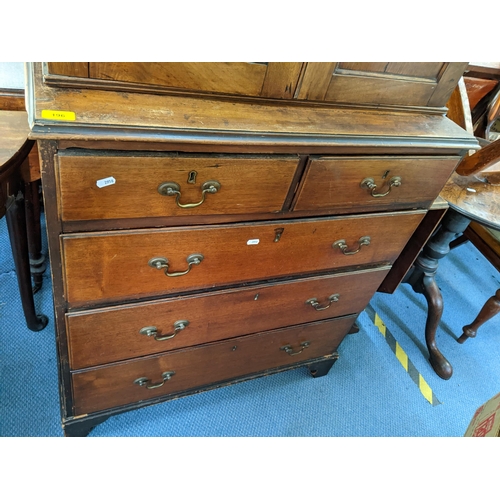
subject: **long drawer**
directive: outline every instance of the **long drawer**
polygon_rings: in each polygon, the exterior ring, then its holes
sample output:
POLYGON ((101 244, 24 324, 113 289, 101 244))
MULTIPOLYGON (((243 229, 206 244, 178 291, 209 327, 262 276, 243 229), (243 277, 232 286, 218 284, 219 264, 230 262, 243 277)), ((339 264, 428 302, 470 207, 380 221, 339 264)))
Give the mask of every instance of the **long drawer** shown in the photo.
POLYGON ((66 314, 69 343, 70 369, 79 369, 133 358, 264 331, 356 313, 363 310, 389 270, 388 266, 379 269, 359 271, 242 288, 137 304, 66 314))
POLYGON ((201 387, 274 368, 324 356, 334 352, 355 321, 356 314, 337 319, 308 324, 214 343, 209 345, 185 349, 161 355, 89 370, 72 374, 74 409, 76 414, 84 414, 201 387))
POLYGON ((363 216, 357 216, 215 226, 200 226, 151 230, 119 231, 104 233, 83 233, 62 236, 63 268, 65 275, 66 299, 72 307, 151 296, 157 296, 196 289, 332 270, 343 267, 393 262, 423 217, 424 212, 414 212, 363 216))
POLYGON ((61 219, 65 221, 76 220, 87 220, 200 215, 269 213, 280 211, 290 188, 298 163, 298 156, 281 157, 277 156, 268 157, 218 156, 196 157, 160 155, 152 156, 133 154, 79 155, 70 153, 58 155, 58 165, 61 219))
POLYGON ((374 157, 325 157, 312 159, 307 166, 303 181, 299 187, 294 207, 294 211, 325 210, 333 211, 348 210, 359 212, 378 211, 400 208, 428 208, 436 198, 461 157, 374 157))

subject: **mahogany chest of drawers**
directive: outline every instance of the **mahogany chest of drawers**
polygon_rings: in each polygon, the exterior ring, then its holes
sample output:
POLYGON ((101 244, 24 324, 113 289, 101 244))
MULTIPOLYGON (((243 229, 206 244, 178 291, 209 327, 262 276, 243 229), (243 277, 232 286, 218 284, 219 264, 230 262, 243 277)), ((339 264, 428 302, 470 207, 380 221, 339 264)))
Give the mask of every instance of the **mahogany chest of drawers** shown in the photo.
POLYGON ((63 428, 66 435, 83 435, 109 415, 274 372, 304 366, 316 377, 326 375, 338 356, 337 349, 407 243, 463 154, 476 145, 475 140, 445 117, 445 104, 464 68, 464 63, 266 63, 212 63, 29 63, 28 104, 33 136, 39 143, 54 293, 63 428))

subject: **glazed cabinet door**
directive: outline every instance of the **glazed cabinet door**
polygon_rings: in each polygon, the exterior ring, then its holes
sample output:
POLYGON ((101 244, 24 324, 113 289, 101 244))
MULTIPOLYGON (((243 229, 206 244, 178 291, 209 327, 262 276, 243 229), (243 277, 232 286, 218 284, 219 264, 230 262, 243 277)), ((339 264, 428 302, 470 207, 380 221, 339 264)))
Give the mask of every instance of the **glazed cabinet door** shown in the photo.
POLYGON ((259 97, 293 98, 303 63, 256 62, 159 62, 90 62, 86 63, 47 63, 47 75, 57 75, 88 78, 102 81, 104 87, 115 82, 126 83, 145 87, 150 86, 182 91, 239 95, 259 97))
POLYGON ((440 107, 444 106, 467 66, 467 63, 433 62, 339 62, 335 63, 307 63, 300 88, 297 93, 297 98, 303 100, 312 100, 350 104, 370 104, 440 107))

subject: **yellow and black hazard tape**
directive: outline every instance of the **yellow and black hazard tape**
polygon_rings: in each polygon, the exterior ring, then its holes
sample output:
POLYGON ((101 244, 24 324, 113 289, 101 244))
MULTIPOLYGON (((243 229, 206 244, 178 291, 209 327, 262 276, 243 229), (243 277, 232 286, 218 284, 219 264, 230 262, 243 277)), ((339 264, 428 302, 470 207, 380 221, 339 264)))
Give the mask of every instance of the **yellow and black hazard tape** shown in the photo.
POLYGON ((388 329, 371 305, 368 305, 365 310, 372 321, 381 333, 403 367, 417 386, 424 397, 432 406, 436 406, 442 403, 436 398, 436 397, 429 385, 418 371, 405 352, 388 329))

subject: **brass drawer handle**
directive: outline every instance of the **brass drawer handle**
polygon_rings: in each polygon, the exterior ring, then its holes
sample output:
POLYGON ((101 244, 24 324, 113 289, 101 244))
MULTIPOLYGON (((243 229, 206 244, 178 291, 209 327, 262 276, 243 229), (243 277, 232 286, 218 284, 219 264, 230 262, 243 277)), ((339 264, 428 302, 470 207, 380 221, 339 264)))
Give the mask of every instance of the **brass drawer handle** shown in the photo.
POLYGON ((162 341, 174 338, 179 332, 183 330, 189 325, 189 321, 185 320, 179 320, 174 323, 174 333, 166 335, 158 335, 158 329, 154 326, 150 326, 142 328, 139 332, 140 334, 148 336, 153 338, 157 341, 162 341))
POLYGON ((169 273, 168 270, 169 262, 168 264, 168 259, 161 257, 152 258, 148 263, 149 266, 158 269, 165 269, 165 275, 169 277, 175 277, 184 275, 188 273, 191 269, 193 265, 199 265, 203 261, 204 257, 202 254, 192 254, 186 258, 188 265, 188 270, 184 271, 169 273))
POLYGON ((358 247, 357 249, 352 251, 347 251, 348 247, 345 240, 339 240, 333 243, 332 246, 334 248, 339 247, 342 252, 345 255, 352 255, 357 254, 360 250, 362 246, 366 245, 366 246, 370 244, 371 240, 372 239, 368 236, 363 236, 365 237, 361 237, 358 241, 358 247))
POLYGON ((221 184, 217 181, 211 180, 202 184, 201 188, 202 190, 202 199, 197 203, 180 204, 181 190, 180 185, 174 182, 167 181, 163 183, 158 186, 158 191, 160 195, 167 196, 176 196, 176 204, 181 208, 187 209, 196 207, 201 205, 205 201, 205 197, 207 193, 214 194, 218 192, 221 188, 221 184))
POLYGON ((294 356, 299 354, 302 353, 305 348, 309 347, 310 343, 309 341, 305 341, 300 344, 301 348, 300 350, 294 352, 292 346, 288 344, 279 348, 283 351, 286 353, 291 356, 294 356))
POLYGON ((151 380, 146 377, 142 377, 135 380, 134 383, 135 384, 139 385, 140 387, 144 387, 148 389, 155 389, 163 386, 168 379, 169 381, 174 374, 175 376, 175 371, 170 371, 162 373, 162 376, 163 382, 151 385, 150 386, 151 380))
POLYGON ((370 178, 366 178, 360 183, 360 187, 370 189, 370 193, 372 197, 383 197, 388 195, 391 191, 392 187, 398 187, 402 185, 401 177, 396 176, 389 179, 389 189, 382 193, 376 193, 377 186, 375 183, 374 179, 370 178))
POLYGON ((306 300, 305 304, 310 304, 316 311, 320 311, 325 310, 329 308, 333 302, 337 302, 339 299, 339 294, 333 294, 328 297, 328 304, 324 306, 320 306, 318 301, 317 298, 313 298, 306 300))

